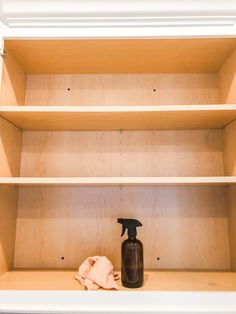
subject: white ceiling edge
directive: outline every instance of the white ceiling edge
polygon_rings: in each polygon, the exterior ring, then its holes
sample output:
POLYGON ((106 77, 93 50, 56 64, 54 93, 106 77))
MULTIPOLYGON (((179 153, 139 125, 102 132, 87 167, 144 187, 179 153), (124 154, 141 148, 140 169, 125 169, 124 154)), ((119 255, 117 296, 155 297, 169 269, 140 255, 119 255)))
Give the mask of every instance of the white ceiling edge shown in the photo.
POLYGON ((65 40, 100 39, 159 39, 163 38, 167 39, 180 38, 221 38, 232 37, 236 38, 236 25, 223 27, 222 26, 186 27, 154 27, 150 28, 144 27, 129 28, 123 27, 118 28, 96 27, 97 28, 59 27, 55 28, 49 27, 12 27, 10 28, 0 24, 0 50, 4 49, 4 40, 10 40, 19 39, 28 40, 32 39, 45 40, 61 39, 65 40))
POLYGON ((160 27, 205 27, 209 26, 216 27, 226 27, 233 26, 236 22, 236 0, 135 0, 36 0, 0 0, 0 19, 4 25, 11 28, 28 27, 55 27, 98 28, 96 27, 107 28, 138 28, 143 27, 147 28, 160 27))
POLYGON ((126 0, 0 0, 0 38, 16 39, 21 39, 40 38, 44 39, 57 38, 69 39, 90 38, 147 38, 200 37, 223 37, 236 36, 236 0, 126 0))

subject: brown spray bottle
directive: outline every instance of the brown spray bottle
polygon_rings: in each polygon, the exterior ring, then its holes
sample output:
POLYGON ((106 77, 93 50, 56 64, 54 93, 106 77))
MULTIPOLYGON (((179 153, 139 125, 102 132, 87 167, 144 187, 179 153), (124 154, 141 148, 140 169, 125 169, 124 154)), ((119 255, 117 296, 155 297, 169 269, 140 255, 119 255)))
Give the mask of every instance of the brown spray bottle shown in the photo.
POLYGON ((121 280, 124 287, 131 288, 140 288, 143 284, 144 273, 143 266, 143 246, 142 242, 136 239, 137 232, 136 227, 142 226, 141 222, 135 219, 126 219, 120 218, 116 221, 122 225, 122 232, 121 236, 123 236, 127 228, 128 230, 128 239, 122 242, 121 251, 121 280))

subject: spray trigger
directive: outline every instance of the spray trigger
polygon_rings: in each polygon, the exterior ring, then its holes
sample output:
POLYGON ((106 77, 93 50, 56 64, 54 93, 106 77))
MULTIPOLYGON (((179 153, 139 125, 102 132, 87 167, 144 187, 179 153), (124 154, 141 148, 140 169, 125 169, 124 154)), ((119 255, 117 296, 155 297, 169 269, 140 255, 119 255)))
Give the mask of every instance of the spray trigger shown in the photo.
POLYGON ((142 226, 142 223, 136 219, 130 219, 118 218, 117 222, 121 224, 122 224, 122 231, 121 236, 123 236, 126 230, 127 228, 128 230, 128 236, 131 237, 135 237, 137 233, 136 228, 142 226))
POLYGON ((126 228, 123 224, 122 227, 122 231, 121 236, 123 236, 126 230, 126 228))

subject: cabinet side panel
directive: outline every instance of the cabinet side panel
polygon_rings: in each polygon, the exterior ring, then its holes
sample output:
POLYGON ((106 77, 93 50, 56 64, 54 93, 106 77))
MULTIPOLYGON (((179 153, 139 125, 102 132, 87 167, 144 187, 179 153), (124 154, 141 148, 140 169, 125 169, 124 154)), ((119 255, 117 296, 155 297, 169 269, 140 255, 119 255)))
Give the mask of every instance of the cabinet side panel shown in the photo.
POLYGON ((2 77, 0 97, 0 105, 8 106, 15 105, 24 105, 25 100, 26 80, 26 76, 22 69, 17 63, 9 51, 3 59, 2 70, 2 77))
POLYGON ((223 65, 220 70, 219 73, 219 93, 220 101, 221 103, 230 104, 235 104, 236 102, 236 50, 233 51, 233 52, 223 65))
MULTIPOLYGON (((225 171, 226 175, 232 176, 236 176, 236 119, 226 127, 224 131, 224 159, 225 171)), ((236 272, 236 187, 233 186, 228 188, 229 211, 229 231, 230 247, 231 253, 232 269, 236 272)))
POLYGON ((235 120, 225 127, 224 132, 223 138, 224 148, 224 163, 225 175, 232 176, 236 176, 236 120, 235 120))
MULTIPOLYGON (((5 272, 13 266, 13 260, 15 240, 15 235, 16 225, 18 189, 13 187, 0 186, 0 275, 5 272)), ((22 131, 5 120, 0 117, 0 176, 19 176, 20 162, 21 147, 22 135, 22 131)))
POLYGON ((22 131, 4 119, 0 117, 0 172, 0 176, 3 177, 19 176, 20 168, 21 153, 22 137, 22 131))
POLYGON ((17 209, 18 189, 14 187, 1 186, 0 189, 0 276, 13 267, 14 250, 15 244, 16 223, 17 209))
POLYGON ((229 187, 228 195, 229 205, 229 236, 230 244, 231 260, 232 270, 235 271, 236 271, 236 187, 229 187))
MULTIPOLYGON (((219 73, 219 91, 220 99, 222 103, 236 103, 236 49, 234 51, 222 67, 219 73)), ((224 128, 224 163, 225 175, 232 176, 236 176, 236 121, 234 121, 224 128)), ((231 257, 232 269, 236 271, 236 187, 229 187, 228 190, 229 217, 229 233, 230 245, 231 257)))

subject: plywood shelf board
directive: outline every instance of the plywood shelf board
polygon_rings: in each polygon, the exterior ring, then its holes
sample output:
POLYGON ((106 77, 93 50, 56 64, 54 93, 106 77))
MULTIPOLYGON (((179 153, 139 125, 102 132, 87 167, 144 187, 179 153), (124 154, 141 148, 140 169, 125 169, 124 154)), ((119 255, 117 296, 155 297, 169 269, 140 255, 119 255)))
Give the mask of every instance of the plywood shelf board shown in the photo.
POLYGON ((168 73, 172 72, 179 73, 192 73, 217 72, 221 66, 234 49, 236 43, 235 38, 198 38, 194 39, 142 39, 74 40, 5 40, 5 49, 11 53, 26 73, 40 74, 73 73, 168 73))
MULTIPOLYGON (((163 290, 164 291, 236 291, 236 273, 228 272, 211 272, 203 271, 205 272, 195 271, 194 272, 188 271, 146 271, 144 277, 144 283, 143 287, 134 290, 148 291, 148 290, 159 291, 163 290)), ((76 271, 70 270, 61 271, 59 270, 37 270, 33 271, 22 270, 10 271, 0 277, 0 290, 85 290, 74 277, 76 271)), ((122 290, 133 290, 122 287, 120 280, 117 282, 122 290)))
POLYGON ((158 185, 162 186, 169 185, 197 186, 206 185, 225 185, 225 186, 229 185, 236 184, 236 176, 229 176, 225 177, 220 177, 79 177, 81 178, 75 177, 12 177, 0 177, 0 184, 3 185, 30 186, 108 186, 131 185, 158 185))
POLYGON ((140 130, 193 129, 216 129, 224 127, 236 118, 236 105, 177 105, 173 106, 81 106, 77 107, 73 106, 0 106, 0 115, 20 128, 26 130, 105 130, 140 130))
POLYGON ((39 106, 41 105, 35 106, 0 106, 0 111, 9 112, 32 112, 40 113, 44 112, 48 113, 53 112, 73 112, 71 113, 80 112, 87 112, 91 113, 98 112, 104 113, 105 112, 160 112, 165 111, 163 112, 167 112, 190 111, 223 111, 221 112, 232 110, 236 110, 236 104, 212 104, 208 105, 204 104, 200 104, 196 105, 167 105, 163 106, 159 105, 157 106, 153 105, 133 106, 91 106, 87 105, 81 106, 39 106))

